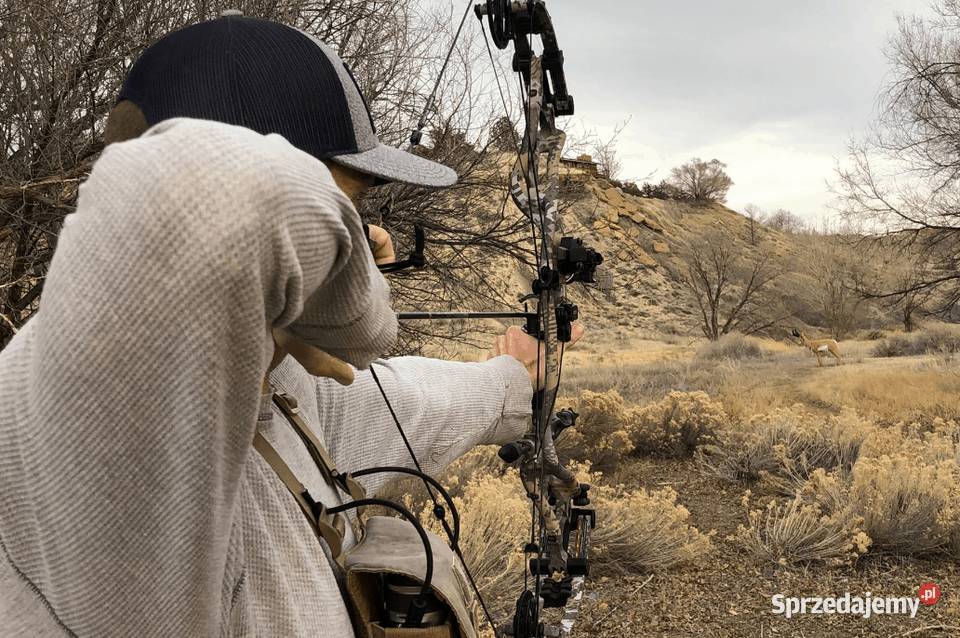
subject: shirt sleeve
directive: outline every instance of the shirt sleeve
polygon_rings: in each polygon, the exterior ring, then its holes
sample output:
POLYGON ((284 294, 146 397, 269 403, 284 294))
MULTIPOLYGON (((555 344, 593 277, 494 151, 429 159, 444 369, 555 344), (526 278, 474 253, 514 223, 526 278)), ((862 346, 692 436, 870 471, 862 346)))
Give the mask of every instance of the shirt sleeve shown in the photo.
POLYGON ((5 408, 16 405, 14 425, 0 417, 0 492, 9 506, 0 506, 0 532, 10 559, 48 601, 53 612, 75 635, 219 636, 224 571, 242 469, 250 451, 258 410, 261 382, 272 353, 271 327, 284 325, 357 366, 364 366, 393 343, 397 321, 387 305, 386 287, 364 245, 360 220, 322 163, 290 146, 284 139, 226 125, 182 119, 163 122, 138 139, 108 147, 81 188, 76 212, 67 218, 48 276, 40 311, 0 360, 0 401, 5 408), (348 337, 351 347, 333 347, 348 337))
MULTIPOLYGON (((513 357, 501 356, 482 363, 451 362, 419 357, 403 357, 376 361, 371 366, 426 473, 434 474, 478 444, 505 444, 519 438, 528 430, 531 412, 532 385, 525 367, 513 357)), ((326 379, 317 380, 319 414, 327 445, 339 468, 350 471, 376 466, 415 467, 370 370, 359 371, 353 385, 344 387, 326 379)), ((369 493, 375 493, 390 476, 373 474, 362 479, 369 493)))

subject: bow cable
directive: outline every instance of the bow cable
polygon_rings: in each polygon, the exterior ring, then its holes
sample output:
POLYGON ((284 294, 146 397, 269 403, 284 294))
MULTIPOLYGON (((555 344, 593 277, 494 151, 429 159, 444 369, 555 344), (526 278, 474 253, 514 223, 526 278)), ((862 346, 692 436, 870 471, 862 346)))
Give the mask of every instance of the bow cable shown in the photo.
MULTIPOLYGON (((459 546, 459 529, 456 535, 447 522, 444 509, 439 503, 432 486, 422 475, 420 478, 434 505, 433 513, 440 522, 442 527, 450 542, 451 548, 455 553, 464 569, 471 587, 494 634, 495 638, 500 638, 491 614, 459 546)), ((424 474, 421 464, 403 428, 376 372, 372 363, 368 369, 376 385, 400 434, 406 448, 418 472, 424 474)))

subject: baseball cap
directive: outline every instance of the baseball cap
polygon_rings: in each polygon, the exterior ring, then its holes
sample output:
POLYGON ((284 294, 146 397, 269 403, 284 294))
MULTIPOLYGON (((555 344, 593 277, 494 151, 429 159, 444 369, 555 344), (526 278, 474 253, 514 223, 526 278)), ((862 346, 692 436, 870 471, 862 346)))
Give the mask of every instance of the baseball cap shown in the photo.
POLYGON ((384 180, 431 187, 450 186, 458 179, 451 168, 379 142, 372 116, 349 68, 331 48, 306 32, 275 22, 242 16, 236 11, 227 11, 219 18, 192 25, 168 34, 146 49, 131 69, 121 89, 117 102, 128 99, 139 107, 149 126, 168 118, 185 117, 212 120, 246 127, 264 134, 279 133, 293 145, 319 159, 332 161, 384 180))

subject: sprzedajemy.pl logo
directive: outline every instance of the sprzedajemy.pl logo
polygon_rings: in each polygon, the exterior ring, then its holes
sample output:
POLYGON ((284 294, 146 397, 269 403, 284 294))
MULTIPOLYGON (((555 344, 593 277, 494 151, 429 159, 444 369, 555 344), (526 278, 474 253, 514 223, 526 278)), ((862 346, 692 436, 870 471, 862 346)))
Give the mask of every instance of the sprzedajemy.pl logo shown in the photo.
POLYGON ((852 595, 848 592, 841 596, 811 597, 797 597, 775 594, 771 598, 774 614, 790 618, 797 615, 817 615, 844 614, 860 616, 865 619, 880 615, 908 615, 915 619, 921 605, 929 606, 934 604, 939 600, 941 593, 939 586, 934 583, 924 583, 919 587, 918 595, 913 597, 875 596, 870 592, 866 592, 862 595, 852 595))

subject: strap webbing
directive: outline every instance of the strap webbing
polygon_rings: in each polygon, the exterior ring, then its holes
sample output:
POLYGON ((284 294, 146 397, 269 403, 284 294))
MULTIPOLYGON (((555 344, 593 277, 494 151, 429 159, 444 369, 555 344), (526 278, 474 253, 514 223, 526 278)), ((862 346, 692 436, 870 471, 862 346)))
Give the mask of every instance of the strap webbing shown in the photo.
POLYGON ((338 558, 342 552, 343 539, 345 532, 345 523, 342 515, 328 515, 323 505, 313 500, 306 488, 296 477, 270 443, 257 430, 253 442, 254 448, 271 467, 295 499, 317 536, 326 542, 334 559, 338 558))
POLYGON ((287 393, 275 392, 273 396, 273 401, 282 411, 293 428, 298 434, 327 483, 332 485, 346 493, 354 500, 360 500, 366 498, 366 492, 362 485, 348 473, 343 474, 338 471, 332 458, 323 446, 320 440, 310 428, 299 409, 296 399, 287 393))

